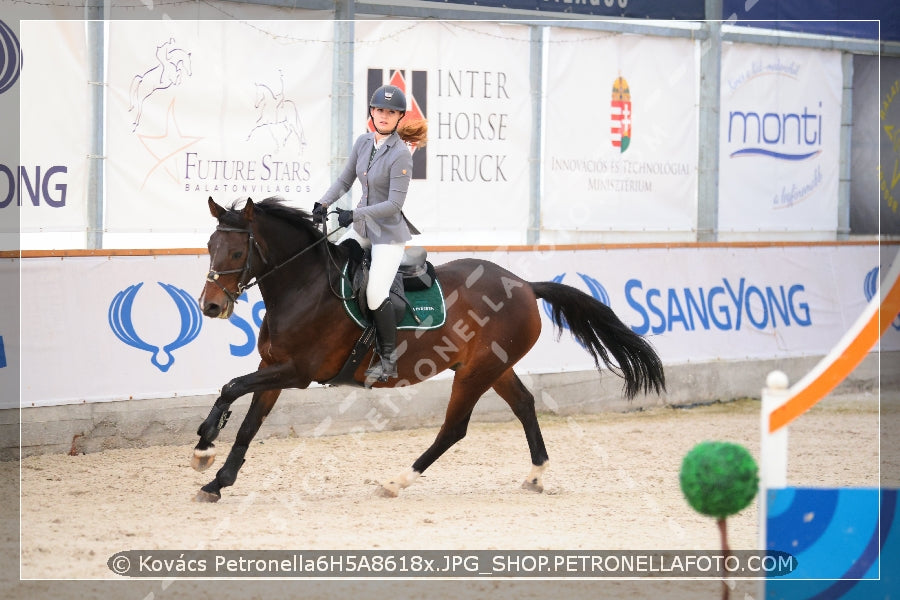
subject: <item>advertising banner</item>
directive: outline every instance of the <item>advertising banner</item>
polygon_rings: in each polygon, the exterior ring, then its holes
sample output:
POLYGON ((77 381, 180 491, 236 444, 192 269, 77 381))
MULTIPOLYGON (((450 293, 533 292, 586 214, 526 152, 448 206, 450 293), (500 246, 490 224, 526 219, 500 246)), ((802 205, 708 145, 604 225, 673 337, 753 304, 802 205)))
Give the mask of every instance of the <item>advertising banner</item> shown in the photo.
MULTIPOLYGON (((625 17, 639 19, 688 19, 699 20, 704 18, 705 13, 703 0, 685 0, 676 3, 664 0, 585 0, 578 1, 565 0, 453 0, 450 4, 485 6, 506 9, 537 11, 533 18, 538 18, 546 12, 558 12, 605 17, 625 17)), ((443 0, 433 0, 444 5, 448 3, 443 0)))
MULTIPOLYGON (((569 284, 609 305, 628 327, 651 340, 666 365, 824 355, 844 334, 877 291, 879 256, 877 245, 803 247, 618 249, 544 252, 500 251, 476 255, 498 263, 528 281, 556 281, 569 284)), ((163 255, 157 256, 24 259, 22 263, 21 369, 23 406, 212 394, 233 377, 257 370, 256 343, 265 309, 256 287, 241 297, 229 320, 202 318, 197 303, 209 265, 206 255, 163 255)), ((565 331, 559 341, 544 301, 537 303, 543 319, 542 337, 516 368, 521 374, 593 370, 592 357, 565 331)), ((883 350, 900 350, 900 322, 897 318, 881 341, 883 350)), ((471 253, 441 253, 429 256, 436 266, 471 253)), ((484 309, 503 319, 502 301, 486 299, 484 309)), ((16 339, 0 329, 3 342, 16 339)), ((454 323, 448 323, 448 336, 454 336, 454 323)), ((17 358, 10 355, 9 365, 15 367, 17 358)))
POLYGON ((887 57, 881 60, 875 56, 858 55, 853 57, 853 125, 851 136, 850 224, 851 234, 875 235, 879 232, 879 180, 872 166, 879 164, 879 140, 882 130, 879 114, 878 74, 880 62, 887 62, 887 57))
MULTIPOLYGON (((18 90, 21 96, 19 161, 15 164, 0 164, 0 210, 20 205, 19 216, 24 245, 31 245, 27 234, 50 231, 77 234, 82 244, 88 224, 86 198, 89 162, 103 157, 91 156, 89 143, 91 138, 89 95, 92 87, 88 73, 86 27, 83 21, 32 20, 20 22, 20 73, 18 90)), ((16 38, 0 36, 5 43, 14 44, 16 38)), ((17 62, 7 62, 7 66, 15 67, 17 62)))
POLYGON ((264 309, 256 287, 240 299, 230 322, 202 318, 198 301, 209 266, 208 255, 182 256, 90 257, 62 260, 55 258, 25 260, 22 264, 22 406, 213 393, 234 376, 254 371, 258 365, 255 342, 264 309))
MULTIPOLYGON (((428 120, 429 136, 427 145, 414 151, 414 172, 403 211, 423 234, 415 238, 416 243, 432 245, 477 243, 504 244, 525 243, 529 211, 529 162, 532 127, 529 54, 529 27, 486 22, 388 21, 356 22, 354 132, 366 132, 367 106, 372 90, 389 82, 405 90, 410 117, 422 116, 428 120)), ((354 203, 359 198, 358 186, 353 195, 354 203)))
POLYGON ((768 234, 806 233, 809 239, 833 239, 837 228, 838 185, 839 181, 842 73, 840 52, 794 48, 725 43, 722 50, 722 84, 720 118, 719 199, 718 220, 720 239, 729 239, 746 233, 757 239, 768 234))
POLYGON ((541 217, 542 227, 553 241, 577 241, 577 231, 606 232, 606 238, 619 232, 632 237, 638 232, 666 233, 669 239, 694 239, 696 227, 698 142, 698 45, 691 40, 600 34, 551 27, 548 48, 545 145, 541 217))
POLYGON ((879 209, 881 234, 900 235, 900 179, 900 57, 880 57, 880 97, 878 97, 878 111, 880 159, 878 184, 880 192, 879 209))
POLYGON ((209 234, 210 220, 206 202, 209 195, 224 205, 238 199, 282 196, 298 206, 309 208, 329 183, 332 43, 333 24, 328 21, 115 21, 110 24, 108 130, 109 151, 107 221, 111 240, 119 233, 146 247, 154 247, 153 235, 143 239, 134 233, 185 233, 181 246, 203 247, 209 234))
POLYGON ((722 0, 722 17, 731 23, 752 28, 759 28, 828 36, 858 37, 884 41, 900 39, 900 11, 896 4, 877 0, 832 0, 814 3, 803 0, 769 0, 765 2, 752 2, 745 0, 722 0))
POLYGON ((18 407, 17 393, 19 389, 20 361, 20 320, 19 309, 20 305, 19 290, 19 259, 0 259, 0 307, 4 308, 0 312, 0 393, 0 409, 18 407))

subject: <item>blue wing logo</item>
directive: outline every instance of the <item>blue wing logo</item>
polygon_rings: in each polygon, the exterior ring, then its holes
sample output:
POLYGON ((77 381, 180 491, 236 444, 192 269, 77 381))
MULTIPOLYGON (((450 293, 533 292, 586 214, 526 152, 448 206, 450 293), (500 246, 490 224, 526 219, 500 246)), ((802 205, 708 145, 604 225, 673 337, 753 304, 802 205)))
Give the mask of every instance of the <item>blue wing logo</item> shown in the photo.
MULTIPOLYGON (((867 302, 871 302, 874 297, 879 293, 879 267, 876 266, 867 273, 864 280, 863 289, 867 302)), ((896 330, 900 331, 900 314, 894 320, 891 326, 896 330)))
POLYGON ((864 280, 863 289, 867 302, 871 301, 874 296, 878 293, 879 283, 879 267, 876 266, 867 273, 864 280))
POLYGON ((109 307, 108 316, 109 325, 117 338, 127 345, 151 353, 151 363, 162 372, 167 372, 175 361, 173 352, 191 342, 198 336, 202 326, 202 317, 197 302, 185 291, 170 284, 158 283, 168 294, 179 310, 181 325, 179 334, 175 340, 161 348, 143 341, 135 330, 131 315, 134 301, 144 282, 130 286, 116 294, 109 307))
MULTIPOLYGON (((577 273, 587 287, 593 297, 607 306, 610 306, 610 301, 608 293, 599 281, 583 273, 577 273)), ((543 310, 549 319, 553 321, 552 308, 548 302, 542 301, 543 310)), ((562 273, 551 280, 555 283, 562 283, 566 273, 562 273)), ((568 324, 564 324, 568 329, 568 324)))

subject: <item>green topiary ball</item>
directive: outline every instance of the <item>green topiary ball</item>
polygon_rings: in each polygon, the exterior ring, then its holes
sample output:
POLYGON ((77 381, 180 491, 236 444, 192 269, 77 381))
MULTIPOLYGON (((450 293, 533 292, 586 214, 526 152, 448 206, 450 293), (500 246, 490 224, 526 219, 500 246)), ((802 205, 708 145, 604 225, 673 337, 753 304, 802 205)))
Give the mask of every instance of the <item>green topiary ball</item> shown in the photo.
POLYGON ((697 512, 723 520, 747 507, 757 494, 759 484, 758 467, 750 453, 742 446, 728 442, 706 441, 697 445, 686 454, 683 460, 679 477, 681 488, 688 502, 697 512))

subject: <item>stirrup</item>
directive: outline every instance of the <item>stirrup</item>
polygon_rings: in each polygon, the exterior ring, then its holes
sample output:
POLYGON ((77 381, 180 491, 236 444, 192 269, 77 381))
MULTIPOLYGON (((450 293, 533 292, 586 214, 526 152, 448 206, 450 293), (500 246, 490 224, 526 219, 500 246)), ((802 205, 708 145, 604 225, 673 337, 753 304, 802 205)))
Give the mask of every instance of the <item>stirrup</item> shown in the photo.
POLYGON ((382 356, 380 362, 374 366, 366 370, 365 375, 367 379, 373 379, 379 382, 386 382, 391 378, 398 378, 397 364, 396 361, 382 356))

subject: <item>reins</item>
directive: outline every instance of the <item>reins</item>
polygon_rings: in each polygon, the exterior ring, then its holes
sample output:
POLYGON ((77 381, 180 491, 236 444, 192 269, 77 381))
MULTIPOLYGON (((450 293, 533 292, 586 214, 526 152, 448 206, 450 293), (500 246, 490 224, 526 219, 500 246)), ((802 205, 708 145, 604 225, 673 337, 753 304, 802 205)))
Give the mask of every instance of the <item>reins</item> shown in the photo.
MULTIPOLYGON (((255 238, 252 228, 239 228, 220 225, 216 227, 216 231, 244 233, 248 235, 247 251, 244 265, 240 268, 218 271, 211 268, 207 275, 207 281, 214 283, 221 289, 232 302, 236 303, 239 296, 246 290, 257 286, 262 280, 294 260, 315 248, 318 244, 328 241, 327 222, 322 220, 322 237, 264 273, 256 276, 254 280, 245 282, 245 278, 250 271, 253 249, 255 248, 263 265, 268 265, 269 263, 255 238), (220 275, 240 273, 236 295, 225 288, 218 280, 220 275)), ((330 271, 332 265, 340 277, 345 277, 340 266, 335 259, 328 244, 326 244, 326 253, 329 260, 326 264, 326 274, 331 292, 340 300, 349 300, 355 298, 355 294, 351 293, 349 297, 342 296, 339 291, 335 290, 330 271)), ((333 210, 332 214, 338 212, 333 210)))
MULTIPOLYGON (((352 283, 346 275, 344 275, 343 270, 332 254, 330 246, 326 244, 326 253, 329 259, 329 263, 326 263, 326 276, 328 280, 330 289, 335 297, 343 302, 357 298, 353 288, 352 283), (345 297, 337 290, 335 290, 329 270, 333 266, 339 277, 348 281, 348 289, 350 289, 350 295, 345 297)), ((323 239, 327 239, 328 235, 327 228, 327 219, 322 218, 322 227, 323 239)), ((339 211, 335 210, 329 214, 338 214, 339 211)), ((338 230, 341 228, 339 225, 338 230)))

